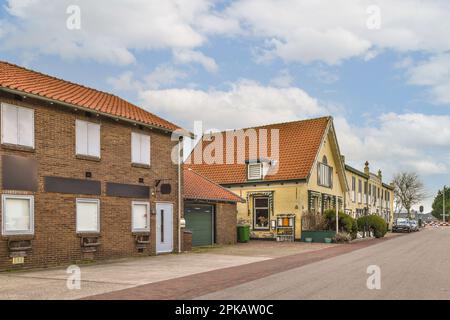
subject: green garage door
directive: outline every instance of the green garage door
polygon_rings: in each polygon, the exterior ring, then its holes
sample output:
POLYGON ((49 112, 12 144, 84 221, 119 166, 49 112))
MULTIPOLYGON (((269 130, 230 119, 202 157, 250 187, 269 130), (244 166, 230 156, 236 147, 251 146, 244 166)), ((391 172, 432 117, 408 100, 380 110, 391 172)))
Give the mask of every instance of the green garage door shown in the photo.
POLYGON ((207 246, 213 244, 213 206, 209 205, 189 204, 185 204, 185 211, 186 229, 192 231, 192 246, 207 246))

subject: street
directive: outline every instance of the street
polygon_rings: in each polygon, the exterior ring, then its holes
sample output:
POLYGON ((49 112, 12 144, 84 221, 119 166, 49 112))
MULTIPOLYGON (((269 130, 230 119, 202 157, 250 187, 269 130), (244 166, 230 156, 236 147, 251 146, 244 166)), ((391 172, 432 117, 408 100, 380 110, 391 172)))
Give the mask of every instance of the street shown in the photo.
POLYGON ((450 299, 450 278, 448 274, 450 266, 450 251, 448 247, 450 240, 450 228, 446 227, 435 229, 429 229, 399 237, 365 248, 342 255, 276 274, 257 280, 198 297, 197 299, 450 299), (366 285, 367 279, 370 275, 366 273, 369 265, 378 265, 381 270, 381 290, 369 290, 366 285))

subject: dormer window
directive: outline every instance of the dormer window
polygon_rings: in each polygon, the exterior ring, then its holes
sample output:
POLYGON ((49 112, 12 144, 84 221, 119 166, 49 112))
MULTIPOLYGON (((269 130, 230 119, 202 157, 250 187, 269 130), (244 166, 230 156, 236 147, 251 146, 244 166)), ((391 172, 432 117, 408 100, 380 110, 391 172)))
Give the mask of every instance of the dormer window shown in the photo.
POLYGON ((248 164, 248 179, 251 180, 257 180, 262 179, 262 164, 260 163, 252 163, 248 164))

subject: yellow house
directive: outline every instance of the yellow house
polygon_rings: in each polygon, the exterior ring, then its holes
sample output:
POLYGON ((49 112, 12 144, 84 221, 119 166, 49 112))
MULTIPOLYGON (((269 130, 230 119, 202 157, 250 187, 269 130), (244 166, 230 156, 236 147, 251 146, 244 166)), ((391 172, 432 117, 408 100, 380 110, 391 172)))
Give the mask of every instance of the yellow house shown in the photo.
POLYGON ((394 186, 383 183, 381 170, 376 174, 370 172, 368 160, 365 162, 364 172, 358 170, 346 164, 345 167, 349 189, 347 193, 345 202, 346 212, 356 218, 357 218, 366 214, 375 214, 380 216, 386 220, 390 227, 392 227, 393 220, 394 204, 394 186))
POLYGON ((341 157, 332 117, 323 117, 314 119, 277 124, 245 129, 245 143, 240 145, 234 137, 230 138, 227 134, 237 134, 236 131, 216 133, 209 136, 197 145, 187 162, 188 166, 243 198, 247 202, 238 204, 237 218, 240 223, 244 222, 250 225, 252 238, 277 238, 281 240, 301 239, 302 215, 308 212, 321 213, 327 209, 335 209, 337 204, 340 210, 344 210, 345 193, 348 189, 344 163, 341 157), (199 163, 194 158, 195 154, 199 155, 203 151, 217 158, 230 160, 230 150, 234 158, 241 156, 242 161, 222 163, 212 163, 204 160, 199 163), (255 138, 256 131, 257 143, 253 143, 255 138))

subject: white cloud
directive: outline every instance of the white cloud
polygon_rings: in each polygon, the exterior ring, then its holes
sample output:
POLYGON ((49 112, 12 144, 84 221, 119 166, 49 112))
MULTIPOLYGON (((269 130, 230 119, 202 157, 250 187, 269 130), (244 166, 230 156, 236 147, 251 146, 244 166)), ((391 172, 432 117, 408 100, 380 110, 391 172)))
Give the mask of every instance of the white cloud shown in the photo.
POLYGON ((306 63, 313 61, 323 61, 329 64, 336 64, 346 59, 357 57, 368 59, 373 58, 380 50, 391 49, 399 52, 420 51, 436 53, 450 50, 447 32, 450 28, 450 3, 445 1, 397 0, 369 0, 351 1, 345 0, 323 1, 277 0, 240 0, 233 3, 226 11, 230 18, 240 21, 244 34, 265 39, 267 44, 266 51, 262 51, 265 59, 272 57, 278 57, 288 62, 295 61, 306 63), (381 11, 381 26, 379 30, 369 30, 366 25, 369 15, 366 11, 370 5, 377 5, 381 11))
POLYGON ((158 89, 161 87, 174 84, 179 80, 187 77, 186 73, 180 70, 176 69, 169 65, 162 65, 155 68, 151 73, 146 76, 141 80, 135 79, 135 75, 131 71, 127 71, 116 77, 109 77, 106 82, 111 85, 115 90, 126 91, 130 91, 139 92, 146 89, 158 89))
MULTIPOLYGON (((179 49, 191 49, 200 47, 207 39, 198 29, 203 29, 199 22, 212 15, 214 7, 212 0, 200 0, 186 1, 176 0, 158 1, 136 0, 124 2, 120 0, 99 0, 93 1, 83 0, 75 1, 81 10, 81 30, 67 30, 66 21, 69 15, 65 13, 68 6, 75 3, 71 0, 52 1, 48 0, 8 0, 7 9, 12 19, 8 19, 9 31, 2 41, 2 48, 34 51, 41 54, 58 55, 66 59, 81 58, 116 64, 129 64, 135 61, 134 50, 179 49)), ((217 16, 217 20, 206 19, 211 28, 215 27, 215 32, 224 31, 231 27, 224 23, 217 16)))
POLYGON ((215 60, 211 58, 206 56, 202 53, 198 51, 188 50, 174 50, 174 56, 175 62, 185 64, 193 63, 197 63, 203 66, 207 71, 211 72, 215 72, 218 70, 218 66, 215 61, 215 60))
POLYGON ((301 89, 296 87, 280 88, 269 86, 264 86, 256 82, 243 80, 231 85, 228 91, 212 89, 207 91, 188 89, 144 90, 140 95, 144 105, 149 107, 154 112, 167 115, 172 120, 186 127, 191 127, 195 120, 203 120, 206 127, 222 129, 245 127, 254 125, 286 121, 314 116, 326 113, 326 108, 318 100, 313 98, 301 89))
POLYGON ((294 80, 293 76, 290 73, 288 69, 284 69, 280 71, 277 76, 270 81, 271 84, 277 87, 290 87, 294 80))
POLYGON ((342 152, 354 163, 362 165, 365 160, 371 160, 378 168, 386 168, 390 174, 401 169, 408 170, 414 170, 424 175, 450 173, 450 165, 444 160, 450 158, 450 130, 447 125, 450 121, 450 116, 430 115, 415 113, 400 114, 388 113, 380 116, 373 125, 364 126, 350 125, 343 117, 337 117, 335 122, 342 152))
POLYGON ((430 94, 434 102, 441 104, 450 104, 450 54, 442 54, 433 56, 427 60, 414 64, 412 62, 404 66, 407 70, 408 83, 414 85, 425 86, 430 88, 430 94))

